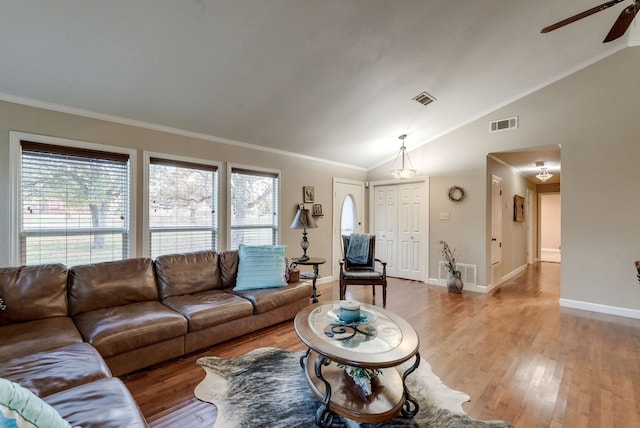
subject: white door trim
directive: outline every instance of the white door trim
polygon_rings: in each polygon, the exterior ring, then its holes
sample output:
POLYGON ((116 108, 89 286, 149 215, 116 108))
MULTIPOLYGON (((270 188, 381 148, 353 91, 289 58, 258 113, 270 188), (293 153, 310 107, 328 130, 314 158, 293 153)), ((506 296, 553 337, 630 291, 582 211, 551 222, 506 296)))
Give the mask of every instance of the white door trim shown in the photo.
POLYGON ((534 244, 534 235, 533 230, 536 223, 534 216, 534 212, 533 205, 535 192, 527 187, 526 192, 526 211, 525 218, 527 230, 526 236, 527 244, 526 242, 527 254, 527 264, 533 264, 537 256, 536 246, 534 244))

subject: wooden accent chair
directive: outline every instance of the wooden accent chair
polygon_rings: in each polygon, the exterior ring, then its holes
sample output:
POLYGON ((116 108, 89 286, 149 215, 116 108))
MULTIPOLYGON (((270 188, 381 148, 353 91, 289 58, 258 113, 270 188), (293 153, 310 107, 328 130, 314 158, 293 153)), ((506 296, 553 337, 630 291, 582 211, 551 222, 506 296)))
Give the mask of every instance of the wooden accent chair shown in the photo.
POLYGON ((346 256, 350 241, 350 235, 342 235, 343 247, 343 257, 340 261, 340 279, 339 283, 340 289, 340 299, 345 300, 346 289, 348 285, 372 285, 374 300, 375 298, 375 286, 378 285, 382 286, 383 298, 383 307, 386 307, 387 286, 386 267, 386 263, 375 257, 375 235, 370 235, 367 261, 361 264, 351 263, 346 256), (376 270, 376 263, 381 264, 382 270, 376 270))

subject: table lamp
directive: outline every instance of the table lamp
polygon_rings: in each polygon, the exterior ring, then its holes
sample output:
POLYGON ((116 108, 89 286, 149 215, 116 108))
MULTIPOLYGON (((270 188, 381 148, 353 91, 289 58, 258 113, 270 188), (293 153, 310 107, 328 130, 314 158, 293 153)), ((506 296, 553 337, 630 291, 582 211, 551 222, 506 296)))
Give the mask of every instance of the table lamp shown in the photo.
POLYGON ((305 261, 309 259, 306 253, 309 246, 309 242, 307 238, 307 228, 316 228, 317 226, 309 210, 304 207, 304 204, 299 204, 298 210, 292 223, 290 228, 295 229, 303 229, 303 237, 300 244, 303 250, 303 255, 297 259, 300 261, 305 261))

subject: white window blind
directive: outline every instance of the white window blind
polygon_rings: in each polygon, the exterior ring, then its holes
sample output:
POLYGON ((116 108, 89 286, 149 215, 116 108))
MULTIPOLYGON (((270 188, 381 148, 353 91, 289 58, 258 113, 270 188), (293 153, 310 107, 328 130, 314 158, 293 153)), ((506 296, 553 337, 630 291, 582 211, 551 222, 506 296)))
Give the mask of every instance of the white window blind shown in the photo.
POLYGON ((216 250, 218 242, 217 197, 217 188, 218 172, 216 166, 163 159, 151 157, 149 161, 149 211, 150 255, 154 258, 160 255, 205 250, 216 250))
POLYGON ((129 240, 129 157, 125 154, 106 152, 70 147, 21 141, 21 171, 19 179, 20 206, 19 225, 19 255, 21 264, 62 263, 70 266, 82 264, 118 260, 128 258, 129 240))
POLYGON ((235 250, 242 244, 260 245, 264 244, 273 245, 278 243, 278 233, 279 215, 278 211, 279 201, 278 191, 279 187, 279 177, 278 173, 251 170, 233 167, 231 173, 230 187, 231 203, 231 216, 230 220, 231 238, 230 247, 235 250))

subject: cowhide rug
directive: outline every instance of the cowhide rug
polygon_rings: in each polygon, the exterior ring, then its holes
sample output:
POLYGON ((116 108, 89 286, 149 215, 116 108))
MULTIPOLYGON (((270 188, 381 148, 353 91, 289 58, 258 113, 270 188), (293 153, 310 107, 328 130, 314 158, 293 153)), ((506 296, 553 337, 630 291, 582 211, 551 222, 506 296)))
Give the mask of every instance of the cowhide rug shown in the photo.
MULTIPOLYGON (((238 358, 228 359, 213 357, 202 357, 196 362, 206 371, 206 378, 194 389, 195 396, 200 400, 214 404, 219 409, 214 427, 219 428, 272 427, 315 427, 315 413, 319 403, 310 390, 299 362, 302 353, 295 353, 275 348, 260 348, 238 358)), ((452 427, 469 427, 496 428, 513 427, 508 423, 501 421, 481 421, 472 419, 463 412, 462 404, 470 399, 469 395, 449 389, 432 371, 428 363, 423 358, 417 370, 407 377, 407 386, 420 405, 419 413, 412 419, 406 419, 400 416, 393 420, 378 424, 361 424, 336 416, 331 427, 452 427)), ((406 363, 398 368, 402 372, 408 367, 406 363)))

